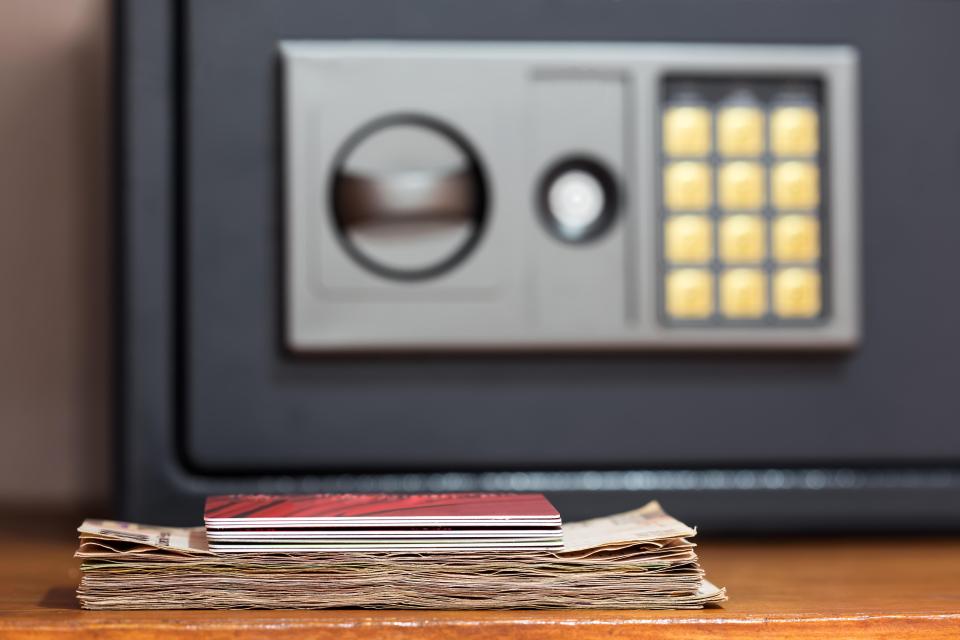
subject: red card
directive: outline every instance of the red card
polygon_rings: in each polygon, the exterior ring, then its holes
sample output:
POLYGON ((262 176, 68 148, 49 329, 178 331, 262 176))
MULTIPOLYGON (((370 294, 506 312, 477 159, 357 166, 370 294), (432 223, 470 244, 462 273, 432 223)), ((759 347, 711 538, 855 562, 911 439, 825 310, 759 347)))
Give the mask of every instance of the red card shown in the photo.
POLYGON ((318 521, 333 527, 333 521, 350 521, 351 526, 361 526, 367 521, 373 526, 383 526, 394 520, 406 524, 422 521, 447 523, 464 520, 475 526, 477 520, 512 524, 515 520, 559 523, 559 513, 542 494, 524 493, 446 493, 442 494, 321 494, 299 495, 242 495, 214 496, 206 499, 205 522, 228 525, 244 519, 248 526, 285 521, 318 521))

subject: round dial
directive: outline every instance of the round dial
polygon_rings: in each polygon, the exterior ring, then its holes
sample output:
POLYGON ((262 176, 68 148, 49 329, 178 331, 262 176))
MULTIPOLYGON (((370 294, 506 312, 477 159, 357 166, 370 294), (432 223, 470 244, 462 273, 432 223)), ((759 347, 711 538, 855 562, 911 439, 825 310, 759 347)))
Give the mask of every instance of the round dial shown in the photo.
POLYGON ((339 156, 332 183, 332 202, 335 221, 347 249, 360 263, 380 275, 400 279, 422 279, 444 272, 464 258, 476 244, 483 229, 486 195, 484 179, 475 154, 464 139, 451 129, 433 120, 411 117, 379 121, 362 129, 348 140, 339 156))

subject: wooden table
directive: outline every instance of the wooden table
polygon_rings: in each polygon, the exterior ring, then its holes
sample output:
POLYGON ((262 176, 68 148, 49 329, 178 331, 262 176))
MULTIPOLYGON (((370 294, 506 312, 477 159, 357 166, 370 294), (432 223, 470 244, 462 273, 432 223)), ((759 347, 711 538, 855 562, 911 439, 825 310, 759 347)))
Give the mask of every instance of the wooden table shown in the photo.
POLYGON ((707 638, 829 638, 836 640, 863 638, 960 638, 960 539, 748 541, 701 540, 701 557, 711 580, 728 588, 730 599, 723 607, 690 612, 604 611, 519 612, 307 611, 171 611, 89 612, 79 610, 72 592, 79 578, 78 563, 71 556, 75 542, 67 527, 54 538, 0 534, 0 638, 124 638, 147 639, 208 638, 335 638, 339 640, 370 639, 442 638, 498 640, 505 638, 569 639, 628 638, 693 640, 707 638))

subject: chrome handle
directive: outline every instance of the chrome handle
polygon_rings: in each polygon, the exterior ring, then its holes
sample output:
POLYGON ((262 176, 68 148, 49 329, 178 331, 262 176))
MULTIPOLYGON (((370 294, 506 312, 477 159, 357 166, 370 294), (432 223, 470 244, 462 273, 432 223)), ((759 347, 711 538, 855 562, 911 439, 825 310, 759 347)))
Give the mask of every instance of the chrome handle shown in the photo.
POLYGON ((390 174, 370 175, 342 174, 339 178, 337 205, 342 226, 350 228, 368 228, 373 226, 414 225, 461 225, 470 220, 474 209, 463 205, 474 202, 477 197, 475 179, 466 171, 449 172, 427 171, 405 171, 390 174))

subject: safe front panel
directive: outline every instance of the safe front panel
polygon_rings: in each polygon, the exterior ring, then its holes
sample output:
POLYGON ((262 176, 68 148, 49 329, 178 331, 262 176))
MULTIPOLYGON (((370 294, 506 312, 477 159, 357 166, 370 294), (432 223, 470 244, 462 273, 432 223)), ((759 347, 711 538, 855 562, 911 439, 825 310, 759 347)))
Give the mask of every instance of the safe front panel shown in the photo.
MULTIPOLYGON (((959 86, 949 81, 960 50, 953 33, 960 10, 953 2, 856 2, 552 3, 549 9, 535 2, 341 3, 195 0, 191 2, 126 2, 122 25, 122 189, 123 452, 127 515, 191 514, 203 493, 239 490, 461 489, 482 488, 548 490, 570 517, 633 505, 654 494, 704 526, 751 528, 818 522, 820 527, 891 525, 894 511, 933 524, 950 522, 960 441, 952 412, 958 307, 950 258, 960 227, 956 214, 959 86), (851 51, 858 62, 848 90, 859 99, 850 124, 836 131, 833 86, 817 64, 802 75, 819 107, 824 151, 847 139, 854 175, 838 184, 841 167, 830 155, 819 157, 824 197, 832 204, 843 189, 857 197, 859 276, 853 294, 857 324, 842 345, 810 350, 805 343, 717 347, 706 342, 660 348, 645 344, 514 349, 509 345, 344 349, 302 348, 290 342, 288 181, 291 173, 282 42, 330 45, 353 39, 405 42, 412 47, 436 43, 608 47, 789 47, 851 51)), ((657 188, 670 158, 661 131, 667 109, 685 106, 707 109, 715 120, 727 104, 702 67, 666 70, 645 116, 619 97, 638 90, 631 80, 603 79, 596 109, 626 113, 649 129, 649 141, 618 151, 604 141, 609 166, 650 188, 629 188, 655 210, 633 256, 653 260, 648 305, 604 288, 589 292, 595 305, 645 313, 670 336, 743 332, 744 325, 719 318, 723 211, 700 212, 712 222, 716 304, 709 318, 668 317, 664 298, 672 264, 663 229, 677 212, 667 211, 657 188), (639 171, 641 154, 649 154, 651 165, 639 171)), ((804 264, 821 271, 825 300, 836 301, 836 207, 818 211, 823 254, 804 264)), ((539 249, 513 254, 544 266, 574 247, 534 217, 539 249)), ((479 301, 510 274, 514 263, 491 260, 462 293, 479 301)), ((332 288, 343 301, 358 282, 365 295, 397 286, 394 281, 360 269, 332 288)), ((632 223, 608 226, 591 240, 619 261, 632 223)), ((495 190, 505 169, 487 166, 490 143, 477 130, 465 138, 495 190)), ((563 83, 535 85, 528 103, 546 108, 569 89, 563 83)), ((561 146, 531 149, 548 173, 561 146)), ((571 301, 543 296, 535 304, 563 312, 571 301)), ((768 114, 780 97, 753 88, 768 114)), ((567 115, 550 111, 522 133, 567 115)), ((780 211, 761 211, 770 236, 780 211)), ((598 267, 578 252, 578 275, 598 267)), ((611 328, 591 313, 584 316, 600 332, 611 328)), ((771 78, 759 72, 735 80, 760 83, 771 78)), ((796 320, 797 330, 817 324, 819 317, 796 320)), ((500 232, 488 226, 476 249, 500 232)), ((835 319, 833 302, 826 302, 822 319, 835 319)), ((764 251, 777 251, 769 236, 764 251)))
POLYGON ((285 161, 285 342, 292 351, 500 348, 526 349, 641 348, 853 348, 859 337, 860 289, 859 175, 856 52, 842 47, 449 43, 285 41, 282 46, 285 161), (444 194, 454 189, 459 164, 432 166, 424 156, 444 130, 452 132, 478 169, 472 199, 482 215, 465 239, 451 238, 450 249, 429 255, 455 219, 444 194), (741 103, 757 117, 755 149, 729 143, 729 105, 741 103), (378 147, 368 169, 347 167, 357 136, 378 147), (753 223, 760 251, 722 250, 744 242, 735 226, 753 223), (403 249, 426 261, 417 272, 391 266, 403 249), (367 215, 345 233, 342 217, 367 215), (345 201, 332 194, 338 186, 356 191, 345 201), (678 119, 703 114, 699 130, 678 119), (596 231, 581 234, 575 214, 596 231), (594 211, 579 203, 580 198, 597 200, 594 211))

